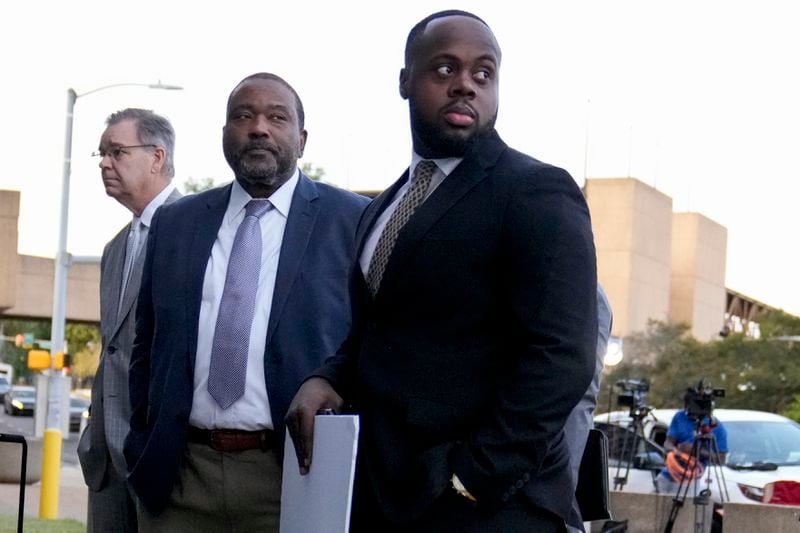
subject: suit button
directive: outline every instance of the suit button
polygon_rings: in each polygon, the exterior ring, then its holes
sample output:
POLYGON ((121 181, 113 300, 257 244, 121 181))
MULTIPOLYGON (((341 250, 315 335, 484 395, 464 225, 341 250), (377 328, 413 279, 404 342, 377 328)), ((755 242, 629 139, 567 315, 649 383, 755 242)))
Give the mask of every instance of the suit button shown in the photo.
POLYGON ((530 475, 528 473, 524 473, 522 477, 522 480, 527 483, 530 479, 530 475))
POLYGON ((516 487, 513 486, 509 488, 507 492, 509 493, 507 494, 514 495, 516 492, 516 487))
POLYGON ((525 483, 521 480, 518 480, 515 485, 517 489, 519 489, 523 487, 525 483))
POLYGON ((508 501, 509 497, 510 497, 508 493, 503 493, 500 498, 501 500, 501 501, 505 502, 508 501))
POLYGON ((114 354, 117 350, 115 346, 110 346, 107 348, 107 352, 110 354, 114 354))

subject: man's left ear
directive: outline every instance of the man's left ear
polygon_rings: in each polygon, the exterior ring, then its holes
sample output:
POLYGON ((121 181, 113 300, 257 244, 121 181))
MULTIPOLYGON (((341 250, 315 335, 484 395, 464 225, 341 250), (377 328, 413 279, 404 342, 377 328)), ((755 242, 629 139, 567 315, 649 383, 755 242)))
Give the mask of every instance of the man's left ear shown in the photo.
POLYGON ((399 90, 400 96, 404 99, 408 98, 407 84, 408 80, 408 72, 406 68, 402 68, 400 71, 399 80, 399 90))
POLYGON ((307 130, 303 129, 300 133, 300 138, 298 154, 298 159, 302 157, 304 152, 304 148, 307 141, 307 130))
POLYGON ((165 163, 166 159, 166 153, 163 147, 158 146, 154 150, 154 159, 151 168, 151 173, 156 174, 160 173, 165 163))

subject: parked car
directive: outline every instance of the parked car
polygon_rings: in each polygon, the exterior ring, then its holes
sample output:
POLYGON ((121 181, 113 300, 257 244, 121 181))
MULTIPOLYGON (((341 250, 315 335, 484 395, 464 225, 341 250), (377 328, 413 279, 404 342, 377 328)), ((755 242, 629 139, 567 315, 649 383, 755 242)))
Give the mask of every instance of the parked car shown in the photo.
POLYGON ((80 431, 81 422, 82 418, 88 418, 89 414, 88 411, 91 401, 78 395, 72 394, 70 396, 70 419, 69 427, 70 431, 75 432, 80 431))
POLYGON ((30 386, 22 386, 18 385, 13 387, 4 395, 4 409, 6 414, 15 415, 33 416, 36 399, 36 392, 34 387, 30 386))
MULTIPOLYGON (((714 502, 760 503, 778 503, 800 505, 800 501, 775 501, 772 496, 775 485, 800 483, 800 424, 779 415, 759 411, 745 410, 715 409, 712 414, 724 425, 727 432, 728 452, 725 465, 716 469, 710 466, 702 479, 702 489, 708 484, 714 502)), ((677 410, 654 410, 642 419, 641 432, 644 439, 639 438, 636 446, 631 453, 633 429, 629 413, 620 411, 595 416, 595 425, 609 437, 609 479, 612 489, 634 492, 654 492, 654 480, 663 467, 665 454, 663 446, 671 419, 677 410), (627 470, 626 483, 615 483, 615 478, 623 478, 627 470)))
POLYGON ((5 376, 0 376, 0 401, 3 401, 6 393, 10 390, 11 386, 8 380, 5 376))

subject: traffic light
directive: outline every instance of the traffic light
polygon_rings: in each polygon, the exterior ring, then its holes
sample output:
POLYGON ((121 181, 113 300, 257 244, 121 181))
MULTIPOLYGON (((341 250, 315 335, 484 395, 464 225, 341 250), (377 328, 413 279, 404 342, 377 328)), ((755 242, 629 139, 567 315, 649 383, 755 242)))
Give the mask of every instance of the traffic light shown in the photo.
POLYGON ((50 352, 43 350, 29 350, 27 358, 27 367, 33 370, 42 370, 50 368, 51 364, 51 359, 50 352))

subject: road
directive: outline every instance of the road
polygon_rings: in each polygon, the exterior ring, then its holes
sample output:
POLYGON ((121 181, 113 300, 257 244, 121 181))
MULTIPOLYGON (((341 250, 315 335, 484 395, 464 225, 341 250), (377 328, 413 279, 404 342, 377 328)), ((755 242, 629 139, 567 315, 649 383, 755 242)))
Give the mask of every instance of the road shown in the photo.
MULTIPOLYGON (((29 416, 12 416, 7 414, 0 407, 0 433, 18 434, 27 437, 33 437, 33 417, 29 416)), ((62 442, 62 462, 66 464, 78 465, 77 449, 78 435, 76 432, 70 432, 69 437, 62 442)))

